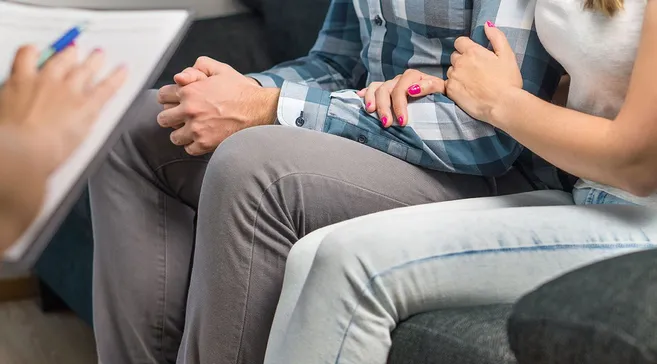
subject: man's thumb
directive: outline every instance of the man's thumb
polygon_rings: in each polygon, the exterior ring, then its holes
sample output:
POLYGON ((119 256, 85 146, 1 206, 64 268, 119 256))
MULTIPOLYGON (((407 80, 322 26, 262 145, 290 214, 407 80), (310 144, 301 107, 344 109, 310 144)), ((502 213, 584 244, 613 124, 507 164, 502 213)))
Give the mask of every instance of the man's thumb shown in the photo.
POLYGON ((222 63, 208 57, 204 56, 198 58, 193 67, 198 70, 199 70, 203 73, 209 77, 216 75, 220 73, 225 70, 228 66, 222 63))
POLYGON ((513 55, 513 50, 512 50, 504 33, 491 22, 487 21, 484 27, 485 33, 491 44, 496 55, 500 57, 505 56, 513 55))
POLYGON ((195 82, 203 80, 209 77, 199 70, 191 67, 188 67, 183 71, 179 73, 174 76, 174 82, 179 86, 183 87, 195 82))

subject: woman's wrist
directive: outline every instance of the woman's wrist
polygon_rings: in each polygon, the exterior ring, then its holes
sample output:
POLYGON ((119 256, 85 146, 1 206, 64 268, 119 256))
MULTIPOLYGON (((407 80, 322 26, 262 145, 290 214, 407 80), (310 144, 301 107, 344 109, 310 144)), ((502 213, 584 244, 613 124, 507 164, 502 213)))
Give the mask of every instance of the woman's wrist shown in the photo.
POLYGON ((497 101, 490 110, 490 114, 486 121, 497 128, 501 129, 508 132, 513 126, 514 122, 518 119, 517 115, 522 112, 523 106, 527 101, 527 96, 533 96, 520 88, 512 87, 500 90, 499 96, 497 101))

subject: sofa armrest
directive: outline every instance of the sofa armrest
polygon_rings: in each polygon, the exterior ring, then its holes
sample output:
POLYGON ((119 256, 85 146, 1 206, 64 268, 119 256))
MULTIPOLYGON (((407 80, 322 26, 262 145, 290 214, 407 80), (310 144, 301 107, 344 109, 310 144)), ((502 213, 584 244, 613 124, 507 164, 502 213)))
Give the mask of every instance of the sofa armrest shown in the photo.
POLYGON ((614 364, 625 363, 640 364, 657 363, 657 250, 649 250, 606 260, 574 271, 548 283, 522 298, 516 305, 508 323, 509 342, 520 364, 614 364))

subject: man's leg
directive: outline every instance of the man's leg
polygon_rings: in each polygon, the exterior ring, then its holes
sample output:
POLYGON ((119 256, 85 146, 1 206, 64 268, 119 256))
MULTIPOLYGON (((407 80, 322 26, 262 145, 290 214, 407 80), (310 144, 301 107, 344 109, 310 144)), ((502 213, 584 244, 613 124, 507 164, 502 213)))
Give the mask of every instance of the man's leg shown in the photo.
MULTIPOLYGON (((232 363, 262 364, 268 335, 281 288, 286 258, 291 246, 302 237, 316 229, 358 216, 398 207, 494 194, 493 182, 481 177, 450 174, 424 170, 368 147, 337 137, 305 130, 272 126, 247 129, 226 140, 217 150, 211 160, 203 184, 199 206, 198 229, 183 341, 178 362, 227 364, 232 363)), ((520 176, 512 175, 505 180, 518 186, 507 190, 519 192, 529 190, 528 184, 520 176)))
POLYGON ((151 91, 142 96, 143 107, 131 116, 130 131, 124 135, 100 170, 90 181, 91 202, 95 244, 94 265, 94 323, 100 361, 104 364, 144 364, 174 362, 182 332, 193 242, 193 223, 202 181, 208 158, 191 158, 183 149, 175 146, 169 140, 170 130, 161 129, 156 122, 156 116, 162 110, 156 101, 156 94, 151 91))

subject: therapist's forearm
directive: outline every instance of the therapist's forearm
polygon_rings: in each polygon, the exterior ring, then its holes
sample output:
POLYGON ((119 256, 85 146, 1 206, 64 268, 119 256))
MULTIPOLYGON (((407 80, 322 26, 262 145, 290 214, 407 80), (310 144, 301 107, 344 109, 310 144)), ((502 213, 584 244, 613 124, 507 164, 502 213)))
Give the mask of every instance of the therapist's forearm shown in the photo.
POLYGON ((643 194, 645 191, 638 191, 634 183, 636 179, 629 171, 632 158, 627 152, 632 149, 627 144, 626 139, 619 136, 613 126, 613 121, 572 110, 546 102, 522 90, 512 90, 502 98, 502 104, 492 112, 491 124, 505 131, 527 148, 556 166, 576 176, 617 187, 638 194, 643 194))
POLYGON ((38 212, 43 199, 48 172, 48 167, 42 162, 43 154, 39 149, 38 141, 30 139, 30 134, 12 128, 0 127, 0 171, 1 175, 0 182, 0 252, 4 251, 27 228, 38 212))

